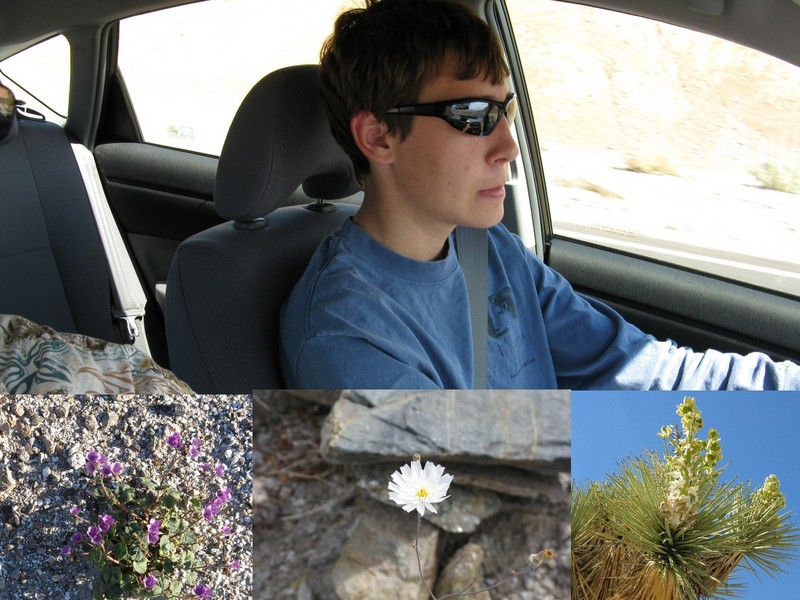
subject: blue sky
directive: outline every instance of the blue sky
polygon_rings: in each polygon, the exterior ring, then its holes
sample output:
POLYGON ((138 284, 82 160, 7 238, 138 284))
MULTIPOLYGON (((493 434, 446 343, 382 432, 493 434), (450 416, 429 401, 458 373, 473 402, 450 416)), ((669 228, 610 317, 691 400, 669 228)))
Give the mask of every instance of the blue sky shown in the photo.
MULTIPOLYGON (((640 392, 573 392, 572 397, 572 476, 579 483, 602 479, 607 473, 617 472, 617 465, 627 457, 639 455, 646 450, 663 451, 663 441, 657 435, 662 425, 679 424, 680 420, 674 411, 686 395, 694 396, 704 421, 703 438, 710 427, 716 428, 720 434, 726 477, 734 476, 740 481, 751 481, 755 489, 761 486, 766 476, 774 472, 778 477, 794 524, 800 527, 800 467, 800 393, 788 392, 640 392)), ((744 600, 797 600, 800 596, 800 551, 793 564, 784 566, 785 573, 780 573, 774 578, 760 573, 760 581, 747 571, 741 570, 738 580, 748 585, 741 596, 744 600)))

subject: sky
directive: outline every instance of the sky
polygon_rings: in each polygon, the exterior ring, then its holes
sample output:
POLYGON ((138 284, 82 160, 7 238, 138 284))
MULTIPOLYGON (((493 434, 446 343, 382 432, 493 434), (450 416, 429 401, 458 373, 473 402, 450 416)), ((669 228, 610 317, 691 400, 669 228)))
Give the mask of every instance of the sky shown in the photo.
MULTIPOLYGON (((686 395, 694 396, 705 426, 700 435, 705 440, 709 428, 716 428, 720 434, 726 477, 735 476, 738 481, 751 482, 754 489, 761 487, 766 477, 773 473, 778 476, 794 525, 800 527, 800 436, 800 393, 787 392, 596 392, 572 392, 572 477, 578 483, 600 480, 607 474, 618 472, 618 464, 627 457, 638 456, 647 450, 663 453, 663 440, 657 436, 661 426, 681 423, 675 411, 686 395)), ((759 572, 760 580, 746 570, 739 570, 738 581, 747 585, 740 597, 744 600, 797 600, 800 595, 800 550, 794 562, 783 566, 785 571, 774 578, 759 572)))

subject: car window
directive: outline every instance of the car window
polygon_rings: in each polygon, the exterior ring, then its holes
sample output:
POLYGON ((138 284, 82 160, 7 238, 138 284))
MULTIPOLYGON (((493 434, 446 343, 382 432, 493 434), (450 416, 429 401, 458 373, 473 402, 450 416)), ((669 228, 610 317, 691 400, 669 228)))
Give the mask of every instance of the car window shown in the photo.
POLYGON ((531 102, 542 158, 554 233, 800 296, 800 117, 800 68, 758 52, 707 35, 629 15, 549 0, 507 0, 531 102))
MULTIPOLYGON (((318 63, 320 47, 332 30, 335 17, 351 3, 326 0, 303 0, 302 5, 282 4, 260 0, 210 0, 126 19, 121 22, 118 63, 145 141, 219 156, 228 128, 243 97, 260 78, 278 68, 293 64, 318 63)), ((302 118, 302 115, 285 115, 286 118, 302 118)))
POLYGON ((58 35, 20 52, 0 62, 0 80, 12 90, 18 100, 24 101, 26 106, 44 115, 47 119, 63 126, 66 121, 69 99, 70 71, 70 45, 64 36, 58 35))

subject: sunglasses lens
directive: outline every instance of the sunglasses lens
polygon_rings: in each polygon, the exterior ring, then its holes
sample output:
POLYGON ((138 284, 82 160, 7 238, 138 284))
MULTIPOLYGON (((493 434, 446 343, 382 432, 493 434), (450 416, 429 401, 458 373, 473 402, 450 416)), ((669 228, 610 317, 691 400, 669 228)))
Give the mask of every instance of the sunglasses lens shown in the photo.
POLYGON ((486 102, 482 101, 469 101, 463 102, 455 103, 447 107, 447 120, 454 127, 465 133, 473 135, 484 135, 487 127, 487 120, 490 112, 493 106, 486 102))
POLYGON ((511 123, 515 119, 517 110, 517 101, 514 95, 504 107, 494 103, 478 100, 456 103, 447 107, 447 120, 454 127, 467 134, 481 136, 490 135, 504 113, 511 123))

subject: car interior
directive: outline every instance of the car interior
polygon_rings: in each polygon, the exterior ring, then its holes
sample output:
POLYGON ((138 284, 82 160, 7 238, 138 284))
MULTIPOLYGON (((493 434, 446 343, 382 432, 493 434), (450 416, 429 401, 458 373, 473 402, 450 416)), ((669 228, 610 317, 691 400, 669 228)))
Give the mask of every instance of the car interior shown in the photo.
POLYGON ((220 157, 215 188, 215 208, 228 221, 190 237, 178 247, 169 275, 166 314, 171 367, 200 391, 229 390, 246 393, 256 389, 274 389, 282 387, 279 365, 278 323, 281 304, 288 295, 323 237, 356 211, 357 203, 332 202, 358 194, 359 189, 350 161, 331 134, 318 91, 318 74, 316 65, 294 65, 267 75, 249 92, 233 120, 220 157), (302 205, 285 205, 298 187, 314 202, 302 205), (301 118, 275 119, 274 114, 300 113, 301 118))
MULTIPOLYGON (((348 159, 332 139, 317 93, 315 65, 291 65, 264 75, 240 104, 218 156, 145 142, 117 61, 118 21, 132 15, 190 3, 183 0, 136 0, 132 2, 34 0, 4 3, 0 9, 0 83, 10 84, 1 61, 58 33, 71 45, 69 107, 62 126, 42 119, 32 110, 19 107, 0 145, 0 313, 17 314, 58 329, 128 344, 128 321, 120 321, 113 279, 72 144, 88 148, 93 154, 105 197, 147 300, 144 324, 151 356, 200 393, 243 393, 282 386, 278 361, 278 310, 321 238, 356 211, 360 196, 348 159)), ((776 359, 800 360, 800 298, 564 237, 553 231, 530 100, 514 39, 514 25, 502 2, 471 0, 473 5, 503 37, 521 110, 516 131, 521 150, 507 193, 506 226, 518 232, 525 218, 532 220, 535 252, 583 293, 603 300, 644 330, 698 350, 764 351, 776 359)), ((726 37, 800 65, 800 46, 794 43, 800 8, 793 0, 689 0, 685 2, 597 0, 582 4, 634 13, 726 37)))

